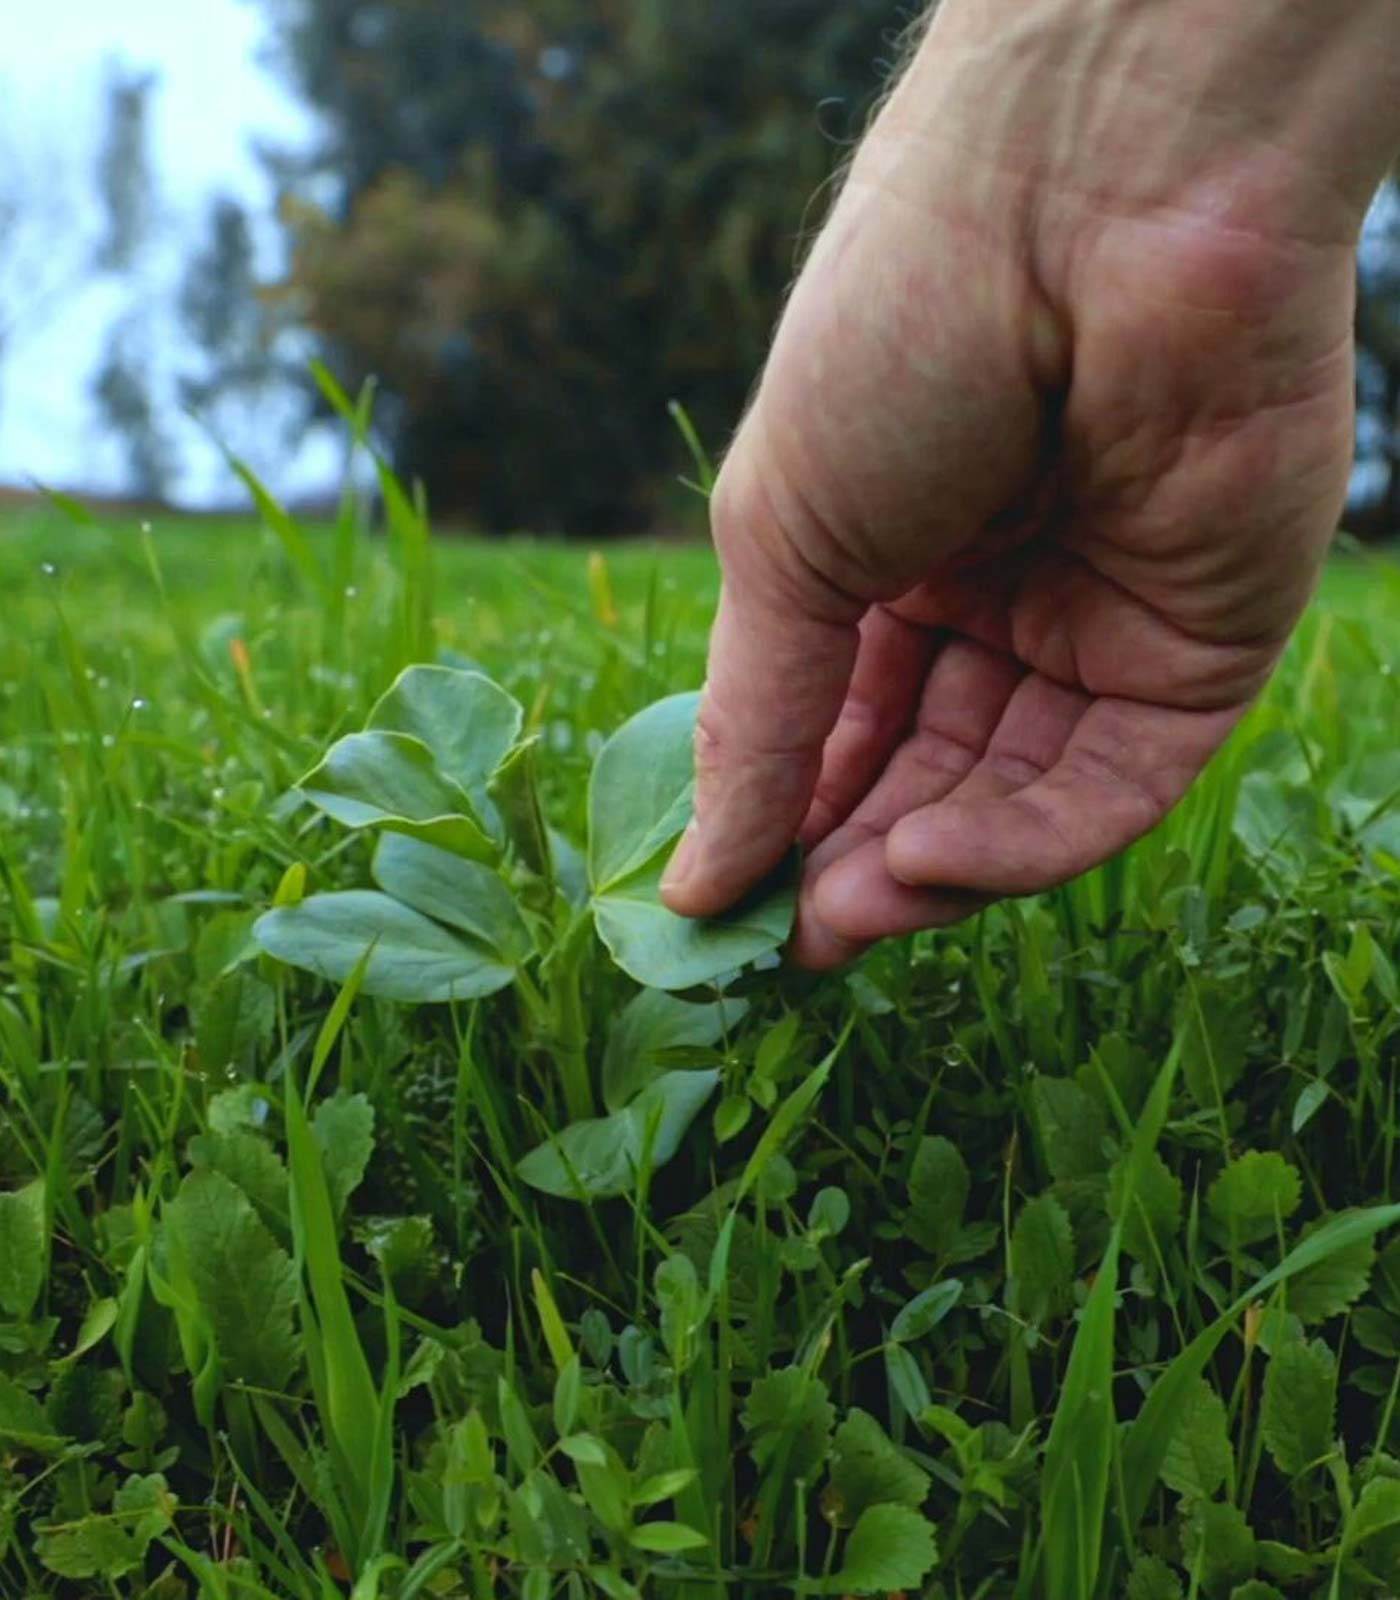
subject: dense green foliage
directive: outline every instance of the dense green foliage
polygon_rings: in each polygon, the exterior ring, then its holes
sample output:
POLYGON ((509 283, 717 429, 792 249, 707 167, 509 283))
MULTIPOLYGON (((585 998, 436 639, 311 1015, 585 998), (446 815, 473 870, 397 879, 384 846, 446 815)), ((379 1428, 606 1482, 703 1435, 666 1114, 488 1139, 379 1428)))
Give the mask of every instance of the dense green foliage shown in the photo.
POLYGON ((330 211, 295 203, 287 209, 296 255, 285 304, 327 338, 330 361, 349 383, 377 375, 396 403, 388 417, 401 472, 424 479, 436 505, 469 512, 488 528, 528 526, 613 533, 653 511, 659 463, 669 459, 668 401, 684 402, 708 437, 722 438, 735 425, 819 201, 813 199, 861 128, 910 13, 890 0, 642 0, 459 5, 446 0, 266 0, 291 80, 324 119, 325 139, 305 164, 341 196, 330 211))
POLYGON ((268 907, 390 880, 407 896, 413 857, 376 865, 374 829, 346 830, 295 789, 414 661, 486 669, 522 707, 547 823, 581 851, 596 753, 629 716, 698 680, 714 575, 704 552, 621 550, 604 564, 546 547, 430 546, 413 508, 396 499, 388 539, 290 524, 96 529, 48 511, 6 526, 0 560, 9 605, 0 658, 0 1593, 60 1597, 356 1597, 922 1593, 932 1596, 1363 1596, 1400 1587, 1400 1255, 1395 1157, 1400 866, 1400 576, 1382 561, 1339 561, 1274 690, 1178 815, 1121 862, 1044 900, 995 908, 964 929, 875 951, 851 974, 751 973, 727 996, 638 991, 588 924, 551 942, 520 837, 510 848, 533 952, 504 940, 525 977, 478 1001, 407 1006, 280 965, 251 938, 268 907), (628 1159, 580 1198, 561 1130, 614 1119, 650 1092, 660 1110, 628 1124, 628 1159), (670 1081, 683 1079, 704 1106, 672 1153, 659 1147, 670 1081))

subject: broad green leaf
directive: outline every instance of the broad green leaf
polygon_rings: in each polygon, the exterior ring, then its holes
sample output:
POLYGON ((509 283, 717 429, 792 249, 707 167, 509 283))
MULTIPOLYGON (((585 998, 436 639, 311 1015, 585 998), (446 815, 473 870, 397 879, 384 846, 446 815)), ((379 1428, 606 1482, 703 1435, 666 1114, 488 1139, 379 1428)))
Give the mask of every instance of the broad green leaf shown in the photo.
POLYGON ((1010 1255, 1011 1273, 1015 1280, 1017 1305, 1022 1315, 1036 1325, 1047 1321, 1066 1312, 1071 1301, 1075 1260, 1073 1229, 1064 1207, 1052 1195, 1044 1195, 1024 1206, 1012 1234, 1010 1255))
POLYGON ((1238 1508, 1224 1503, 1194 1502, 1182 1522, 1182 1559, 1189 1572, 1199 1575, 1202 1589, 1208 1594, 1214 1594, 1253 1575, 1256 1565, 1255 1538, 1244 1515, 1238 1508))
POLYGON ((1160 1476, 1167 1486, 1188 1497, 1210 1500, 1225 1483, 1233 1471, 1233 1453, 1229 1437, 1224 1402, 1210 1385, 1202 1379, 1189 1395, 1177 1418, 1174 1435, 1163 1459, 1160 1476))
POLYGON ((404 734, 376 731, 350 735, 336 743, 298 785, 309 801, 340 824, 353 829, 380 827, 407 833, 460 855, 482 861, 494 860, 498 849, 482 828, 468 794, 439 771, 431 751, 419 740, 404 734))
POLYGON ((1198 1105, 1207 1111, 1215 1110, 1243 1074, 1253 1013, 1239 1003, 1235 991, 1227 984, 1198 982, 1182 992, 1181 1019, 1183 1033, 1182 1066, 1184 1081, 1198 1105))
POLYGON ((706 1048, 717 1044, 745 1015, 749 1005, 740 999, 706 1004, 689 1003, 661 990, 645 989, 626 1004, 609 1030, 602 1071, 604 1103, 612 1112, 623 1108, 645 1085, 665 1070, 664 1054, 669 1051, 706 1048))
POLYGON ((428 748, 440 772, 472 797, 480 810, 489 782, 521 735, 524 711, 516 700, 483 673, 431 665, 409 666, 371 710, 365 728, 408 735, 428 748))
POLYGON ((916 1590, 939 1561, 935 1527, 922 1514, 905 1506, 884 1504, 868 1507, 847 1538, 838 1572, 820 1586, 822 1592, 830 1594, 887 1594, 893 1591, 916 1590))
POLYGON ((971 1186, 971 1179, 967 1164, 955 1145, 943 1136, 923 1137, 916 1150, 909 1179, 909 1208, 905 1223, 907 1234, 933 1256, 945 1256, 953 1247, 959 1235, 971 1186))
POLYGON ((661 1521, 642 1524, 633 1528, 629 1536, 632 1543, 638 1549, 653 1553, 677 1553, 707 1548, 709 1542, 705 1536, 689 1526, 674 1522, 661 1521))
POLYGON ((1123 1251, 1156 1274, 1169 1242, 1180 1226, 1183 1200, 1183 1185, 1154 1150, 1143 1158, 1130 1204, 1124 1203, 1128 1157, 1121 1158, 1110 1171, 1108 1202, 1110 1217, 1122 1223, 1123 1251))
POLYGON ((1256 1554, 1259 1567, 1267 1576, 1287 1585, 1302 1582, 1312 1575, 1319 1563, 1319 1558, 1282 1543, 1260 1539, 1256 1545, 1256 1554))
POLYGON ((1049 1170, 1056 1181, 1091 1177, 1104 1171, 1108 1163, 1104 1150, 1106 1118, 1102 1100, 1091 1095, 1074 1080, 1039 1075, 1030 1084, 1030 1104, 1036 1128, 1049 1170))
POLYGON ((1121 1478, 1126 1527, 1133 1531, 1147 1511, 1171 1431, 1169 1421, 1237 1321, 1249 1307, 1281 1284, 1290 1283, 1364 1240, 1369 1246, 1377 1233, 1400 1222, 1400 1204, 1343 1214, 1328 1220, 1290 1253, 1282 1263, 1249 1288, 1229 1310, 1201 1333, 1173 1360, 1155 1383, 1137 1417, 1130 1424, 1122 1442, 1121 1478))
POLYGON ((271 1041, 276 1025, 276 997, 272 987, 247 968, 237 966, 219 977, 199 993, 195 1007, 196 1045, 202 1070, 213 1078, 231 1068, 245 1074, 255 1072, 258 1055, 271 1041))
POLYGON ((323 1101, 318 1105, 312 1121, 312 1132, 321 1152, 334 1213, 338 1218, 343 1214, 347 1200, 360 1183, 374 1149, 374 1111, 363 1092, 352 1095, 339 1095, 323 1101))
POLYGON ((686 693, 656 703, 626 723, 600 751, 590 780, 588 865, 597 930, 620 967, 648 987, 676 990, 710 983, 781 947, 790 933, 796 906, 796 860, 748 900, 723 917, 702 922, 676 917, 661 904, 658 885, 671 849, 690 817, 693 797, 693 729, 700 696, 686 693))
POLYGON ((1285 1600, 1283 1593, 1274 1585, 1258 1579, 1251 1579, 1231 1590, 1229 1600, 1285 1600))
POLYGON ((742 1421, 749 1438, 749 1451, 762 1474, 777 1462, 788 1477, 811 1483, 827 1461, 835 1415, 825 1383, 798 1367, 789 1367, 768 1373, 753 1384, 742 1412, 742 1421))
POLYGON ((1344 1312, 1365 1294, 1376 1257, 1376 1249, 1372 1237, 1363 1236, 1334 1251, 1295 1277, 1289 1285, 1286 1296, 1287 1309, 1307 1324, 1321 1323, 1344 1312))
POLYGON ((368 890, 311 896, 297 905, 273 909, 255 923, 254 934, 263 948, 278 959, 343 984, 357 968, 367 949, 373 946, 360 991, 366 995, 408 1002, 428 1003, 475 999, 497 992, 512 982, 515 974, 478 943, 468 941, 386 895, 368 890))
POLYGON ((656 702, 623 725, 604 746, 595 763, 589 788, 589 877, 595 894, 612 889, 650 864, 680 835, 690 818, 693 798, 693 736, 700 695, 688 692, 656 702))
POLYGON ((293 1324, 298 1291, 293 1263, 259 1219, 248 1197, 222 1174, 208 1169, 190 1173, 162 1214, 166 1238, 212 1332, 226 1375, 275 1392, 284 1389, 299 1360, 299 1347, 293 1324))
POLYGON ((1364 1486, 1346 1523, 1342 1543, 1344 1551, 1349 1553, 1366 1540, 1400 1525, 1400 1480, 1389 1478, 1374 1478, 1364 1486))
POLYGON ((834 1527, 852 1527, 868 1507, 879 1504, 896 1504, 918 1509, 929 1496, 931 1477, 892 1442, 873 1415, 853 1408, 834 1434, 830 1454, 830 1477, 822 1498, 822 1509, 834 1527))
POLYGON ((674 1498, 696 1481, 697 1471, 693 1467, 666 1471, 645 1480, 632 1492, 631 1499, 634 1507, 648 1507, 674 1498))
POLYGON ((1180 1580, 1170 1567, 1158 1557, 1147 1555, 1138 1557, 1131 1570, 1125 1592, 1125 1600, 1183 1600, 1184 1591, 1180 1580))
POLYGON ((1207 1195, 1207 1210, 1223 1237, 1235 1244, 1251 1244, 1275 1235, 1280 1225, 1295 1213, 1302 1201, 1302 1180, 1297 1168, 1276 1152, 1251 1151, 1231 1162, 1214 1181, 1207 1195))
POLYGON ((561 1198, 605 1198, 625 1194, 634 1188, 645 1158, 654 1171, 673 1159, 683 1137, 721 1080, 718 1070, 670 1072, 655 1080, 626 1108, 607 1117, 579 1122, 566 1127, 552 1140, 528 1153, 517 1166, 518 1175, 533 1187, 561 1198))
POLYGON ((56 1431, 43 1407, 35 1397, 0 1371, 0 1442, 20 1453, 53 1454, 61 1449, 64 1440, 56 1431))
POLYGON ((133 1478, 116 1491, 111 1513, 90 1515, 70 1523, 47 1526, 39 1531, 37 1553, 42 1564, 55 1574, 72 1579, 104 1578, 113 1580, 127 1576, 143 1566, 152 1541, 171 1526, 177 1502, 160 1474, 148 1476, 133 1478))
POLYGON ((375 882, 386 894, 434 920, 474 937, 506 966, 521 963, 531 952, 532 940, 512 892, 497 871, 477 861, 471 861, 403 834, 390 832, 383 835, 376 848, 371 869, 375 882))
POLYGON ((906 1304, 895 1317, 890 1330, 890 1337, 898 1343, 914 1342, 922 1338, 941 1322, 956 1306, 962 1298, 963 1284, 957 1279, 949 1279, 938 1283, 923 1291, 906 1304))
POLYGON ((366 1218, 355 1225, 355 1233, 375 1260, 400 1301, 415 1306, 428 1286, 437 1265, 432 1219, 426 1215, 366 1218))
POLYGON ((209 1132, 190 1139, 188 1154, 191 1165, 197 1169, 208 1169, 222 1173, 252 1200, 264 1221, 286 1232, 289 1215, 286 1168, 267 1140, 241 1127, 228 1132, 209 1132))
POLYGON ((632 874, 593 894, 593 906, 596 929, 618 965, 639 983, 660 989, 682 990, 712 983, 779 949, 790 936, 796 908, 796 861, 794 857, 769 885, 722 917, 705 920, 685 919, 669 911, 660 901, 660 882, 667 858, 664 851, 632 874))
POLYGON ((577 1423, 582 1383, 581 1363, 577 1354, 571 1354, 558 1372, 553 1397, 553 1419, 556 1432, 561 1438, 568 1436, 577 1423))
POLYGON ((1319 1462, 1333 1449, 1337 1388, 1337 1365, 1333 1353, 1322 1340, 1307 1343, 1300 1341, 1284 1344, 1269 1360, 1263 1388, 1261 1427, 1264 1441, 1278 1468, 1286 1477, 1294 1478, 1319 1462))
POLYGON ((48 1248, 44 1182, 35 1180, 19 1190, 0 1193, 0 1309, 20 1321, 27 1319, 38 1300, 47 1272, 48 1248))

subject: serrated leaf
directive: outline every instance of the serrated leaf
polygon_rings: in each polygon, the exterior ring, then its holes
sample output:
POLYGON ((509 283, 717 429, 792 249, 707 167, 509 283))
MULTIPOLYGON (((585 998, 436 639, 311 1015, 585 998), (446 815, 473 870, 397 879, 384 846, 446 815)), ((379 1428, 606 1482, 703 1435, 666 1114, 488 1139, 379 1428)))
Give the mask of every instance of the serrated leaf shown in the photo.
POLYGON ((1073 1231, 1069 1216, 1062 1205, 1052 1195, 1043 1195, 1024 1207, 1013 1230, 1010 1251, 1011 1272, 1016 1284, 1016 1303, 1021 1314, 1034 1324, 1043 1323, 1067 1311, 1071 1300, 1075 1259, 1073 1231))
POLYGON ((1345 1311, 1365 1295, 1377 1254, 1373 1238, 1368 1236, 1352 1241, 1323 1260, 1297 1274, 1288 1285, 1286 1292, 1286 1308, 1307 1324, 1321 1323, 1345 1311))
POLYGON ((581 1121, 564 1128, 554 1139, 528 1153, 517 1165, 517 1174, 534 1188, 563 1199, 608 1198, 633 1190, 645 1159, 655 1171, 673 1159, 685 1134, 718 1086, 721 1074, 716 1070, 667 1073, 648 1086, 627 1108, 608 1117, 581 1121))
POLYGON ((1193 1502, 1182 1524, 1182 1559, 1188 1571, 1199 1575, 1202 1589, 1207 1593, 1214 1593, 1252 1576, 1256 1565, 1255 1538, 1244 1515, 1238 1508, 1224 1503, 1193 1502))
POLYGON ((335 1216, 340 1217, 350 1196, 361 1182, 374 1148, 374 1111, 363 1092, 352 1095, 339 1095, 323 1101, 317 1106, 312 1123, 312 1132, 320 1149, 335 1216))
POLYGON ((0 1308, 18 1321, 28 1318, 38 1300, 46 1276, 48 1255, 46 1221, 45 1186, 42 1180, 35 1180, 19 1190, 0 1193, 0 1308))
POLYGON ((952 1142, 942 1136, 924 1137, 916 1149, 909 1180, 909 1209, 905 1223, 906 1232, 921 1247, 935 1256, 946 1256, 957 1243, 971 1186, 971 1177, 965 1160, 952 1142))
POLYGON ((1318 1559, 1293 1547, 1275 1541, 1257 1540, 1256 1554, 1259 1567, 1268 1576, 1286 1584, 1298 1583, 1310 1577, 1318 1564, 1318 1559))
POLYGON ((43 1407, 35 1397, 0 1371, 0 1441, 21 1453, 54 1454, 62 1447, 63 1440, 54 1428, 43 1407))
POLYGON ((1274 1236, 1280 1224, 1295 1213, 1302 1201, 1302 1183, 1297 1168, 1276 1152, 1251 1151, 1233 1161, 1218 1176, 1207 1194, 1207 1210, 1223 1237, 1238 1245, 1250 1244, 1274 1236))
POLYGON ((931 1478, 891 1441, 877 1420, 867 1412, 854 1407, 835 1433, 830 1454, 829 1482, 822 1496, 823 1510, 834 1526, 849 1529, 869 1507, 880 1504, 894 1504, 916 1509, 929 1497, 931 1478))
POLYGON ((1183 1193, 1181 1181, 1170 1170, 1155 1149, 1145 1156, 1141 1163, 1131 1205, 1125 1208, 1123 1202, 1129 1158, 1125 1156, 1115 1163, 1110 1173, 1108 1203, 1110 1216, 1123 1222, 1123 1250, 1155 1275, 1159 1270, 1159 1260, 1181 1224, 1183 1193))
POLYGON ((188 1154, 192 1167, 218 1171, 240 1188, 253 1202, 265 1221, 286 1228, 289 1214, 287 1173, 284 1164, 266 1140, 243 1127, 226 1132, 211 1132, 195 1136, 189 1141, 188 1154))
POLYGON ((1070 1180, 1091 1177, 1103 1172, 1108 1164, 1103 1148, 1106 1131, 1106 1119, 1103 1102, 1091 1095, 1072 1079, 1037 1076, 1030 1084, 1030 1105, 1036 1128, 1049 1170, 1056 1180, 1070 1180))
POLYGON ((1389 1478, 1374 1478, 1364 1486, 1346 1523, 1342 1542, 1344 1551, 1349 1553, 1366 1540, 1400 1525, 1400 1480, 1389 1478))
POLYGON ((226 1375, 275 1392, 283 1390, 298 1362, 299 1348, 294 1325, 298 1281, 290 1258, 263 1225, 245 1194, 221 1174, 207 1169, 189 1174, 162 1214, 167 1241, 195 1295, 212 1332, 226 1375))
POLYGON ((520 704, 491 679, 478 672, 431 665, 415 665, 405 670, 371 710, 366 728, 411 736, 428 748, 442 774, 466 792, 480 808, 490 780, 520 737, 524 718, 520 704))
POLYGON ((761 1471, 766 1471, 780 1456, 787 1476, 810 1483, 826 1462, 835 1415, 825 1383, 795 1366, 764 1375, 754 1383, 742 1412, 742 1422, 748 1434, 750 1454, 761 1471))
POLYGON ((923 1515, 904 1506, 883 1504, 866 1509, 847 1538, 839 1571, 821 1585, 821 1592, 829 1594, 887 1594, 894 1591, 917 1589, 938 1563, 939 1556, 935 1528, 923 1515))
POLYGON ((434 1003, 482 998, 510 985, 516 975, 482 946, 455 934, 386 895, 365 890, 313 896, 294 906, 276 908, 259 919, 253 931, 261 946, 275 958, 342 985, 351 977, 372 945, 360 993, 403 1002, 434 1003))
POLYGON ((176 1502, 161 1474, 129 1479, 115 1494, 111 1513, 83 1517, 75 1522, 43 1528, 38 1532, 37 1553, 42 1564, 60 1576, 76 1579, 122 1578, 142 1567, 152 1541, 172 1524, 176 1502))
POLYGON ((255 1070, 257 1059, 272 1039, 276 1020, 276 997, 272 987, 247 968, 237 967, 221 975, 199 994, 195 1007, 196 1041, 201 1067, 212 1078, 231 1068, 246 1073, 255 1070))
POLYGON ((1160 1474, 1164 1484, 1185 1496, 1210 1500, 1231 1475, 1233 1468, 1233 1452, 1229 1437, 1224 1402, 1210 1385, 1202 1379, 1190 1394, 1178 1417, 1174 1435, 1163 1460, 1160 1474))
POLYGON ((1182 1600, 1184 1591, 1180 1580, 1170 1567, 1157 1556, 1138 1556, 1131 1569, 1125 1592, 1125 1600, 1182 1600))
POLYGON ((1182 993, 1181 1022, 1183 1028, 1182 1075, 1197 1105, 1208 1111, 1216 1109, 1243 1074, 1253 1015, 1248 1007, 1240 1005, 1235 990, 1226 984, 1198 982, 1182 993))
POLYGON ((1337 1368, 1334 1354, 1322 1340, 1305 1343, 1301 1341, 1284 1344, 1270 1359, 1263 1387, 1261 1426, 1264 1442, 1281 1473, 1292 1479, 1316 1464, 1333 1450, 1337 1388, 1337 1368))

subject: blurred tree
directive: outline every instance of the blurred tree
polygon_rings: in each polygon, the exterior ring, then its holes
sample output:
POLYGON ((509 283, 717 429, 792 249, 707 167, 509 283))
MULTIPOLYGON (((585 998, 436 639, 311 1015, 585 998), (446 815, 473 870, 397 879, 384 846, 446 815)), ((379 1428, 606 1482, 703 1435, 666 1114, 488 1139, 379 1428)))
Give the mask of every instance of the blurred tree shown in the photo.
POLYGON ((157 219, 157 194, 149 151, 151 98, 158 81, 155 73, 130 70, 113 61, 107 68, 105 125, 97 156, 95 177, 105 223, 92 260, 99 271, 123 280, 127 308, 109 328, 99 366, 92 379, 91 395, 102 426, 119 447, 126 469, 129 491, 140 499, 164 498, 172 466, 170 448, 159 423, 150 329, 151 293, 143 270, 157 219))
POLYGON ((32 116, 22 117, 0 100, 0 257, 0 414, 4 413, 3 386, 6 364, 23 343, 39 337, 92 273, 95 244, 90 190, 62 130, 32 116))
MULTIPOLYGON (((180 320, 201 370, 184 374, 179 381, 180 395, 188 407, 207 416, 231 400, 256 404, 270 387, 296 380, 276 351, 277 321, 270 313, 259 284, 253 235, 247 212, 240 202, 227 196, 216 196, 208 206, 203 237, 185 266, 177 301, 180 320)), ((223 439, 225 418, 210 417, 217 435, 223 439)))
POLYGON ((349 384, 377 372, 396 401, 388 419, 399 466, 423 479, 438 506, 467 511, 490 527, 561 526, 573 532, 612 532, 646 517, 676 457, 665 402, 682 399, 708 438, 720 440, 736 422, 801 246, 812 198, 859 129, 882 79, 879 64, 908 9, 882 0, 540 0, 529 8, 495 0, 268 0, 287 70, 323 116, 324 141, 305 161, 282 163, 298 197, 285 208, 294 251, 284 297, 322 336, 332 363, 349 384), (311 203, 334 179, 332 203, 311 203))
POLYGON ((92 395, 105 426, 121 445, 128 476, 128 491, 140 500, 154 500, 164 498, 171 469, 170 448, 158 421, 149 378, 150 354, 146 328, 140 314, 130 314, 112 327, 107 337, 101 361, 93 381, 92 395))
POLYGON ((120 273, 132 271, 150 235, 155 211, 155 183, 149 156, 149 127, 151 96, 158 80, 154 72, 130 70, 114 61, 107 64, 105 91, 105 127, 97 159, 96 178, 105 221, 104 233, 97 246, 95 261, 99 271, 120 273))
POLYGON ((1361 245, 1356 324, 1358 351, 1358 460, 1347 518, 1348 528, 1374 538, 1400 536, 1400 188, 1393 182, 1383 190, 1367 221, 1361 245))

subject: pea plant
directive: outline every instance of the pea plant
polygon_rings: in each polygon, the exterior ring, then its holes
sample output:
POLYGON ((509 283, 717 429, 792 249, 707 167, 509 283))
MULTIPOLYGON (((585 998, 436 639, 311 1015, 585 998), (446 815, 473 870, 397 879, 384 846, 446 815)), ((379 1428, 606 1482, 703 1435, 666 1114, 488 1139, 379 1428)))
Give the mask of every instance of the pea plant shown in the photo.
POLYGON ((545 822, 537 782, 538 741, 526 734, 521 704, 483 673, 439 666, 407 668, 372 709, 364 729, 339 740, 297 786, 308 803, 345 828, 377 834, 370 871, 376 887, 300 896, 301 875, 293 875, 253 932, 264 952, 341 984, 356 976, 360 993, 414 1005, 479 1000, 512 989, 537 1045, 555 1063, 570 1124, 525 1158, 519 1173, 529 1184, 561 1197, 598 1198, 625 1193, 640 1169, 664 1166, 721 1082, 720 1070, 655 1070, 661 1051, 712 1046, 746 1007, 730 990, 746 967, 771 960, 792 929, 796 881, 791 866, 731 915, 701 923, 674 916, 659 900, 660 874, 693 809, 692 738, 698 695, 679 694, 655 703, 625 724, 600 750, 588 789, 588 843, 584 856, 545 822), (620 969, 643 986, 613 1029, 629 1047, 612 1051, 603 1076, 604 1117, 596 1117, 580 988, 597 939, 620 969))

